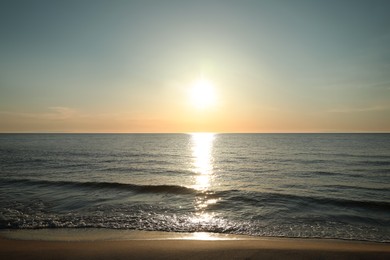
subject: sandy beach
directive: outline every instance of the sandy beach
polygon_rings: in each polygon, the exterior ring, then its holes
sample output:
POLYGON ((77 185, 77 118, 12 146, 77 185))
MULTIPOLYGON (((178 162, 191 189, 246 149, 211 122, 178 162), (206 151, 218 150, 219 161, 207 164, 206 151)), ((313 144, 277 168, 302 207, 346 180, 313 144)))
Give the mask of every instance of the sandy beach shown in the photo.
MULTIPOLYGON (((329 240, 262 238, 257 239, 231 236, 223 236, 203 234, 191 238, 185 234, 181 234, 153 232, 145 232, 131 233, 130 239, 125 239, 122 233, 115 237, 109 235, 107 241, 100 236, 93 238, 89 236, 80 237, 75 235, 73 241, 66 237, 54 236, 47 239, 36 234, 29 237, 25 236, 26 232, 18 238, 17 232, 13 232, 14 236, 2 233, 0 240, 0 259, 7 259, 390 259, 390 245, 386 243, 375 243, 329 240)), ((81 234, 83 231, 78 231, 73 235, 81 234)), ((42 235, 48 231, 42 231, 42 235)))

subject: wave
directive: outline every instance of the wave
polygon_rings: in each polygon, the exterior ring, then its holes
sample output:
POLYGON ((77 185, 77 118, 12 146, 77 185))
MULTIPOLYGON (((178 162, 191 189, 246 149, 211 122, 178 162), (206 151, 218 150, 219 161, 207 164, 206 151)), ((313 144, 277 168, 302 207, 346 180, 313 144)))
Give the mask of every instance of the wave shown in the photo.
POLYGON ((333 206, 341 208, 359 208, 372 210, 377 211, 382 211, 387 212, 390 207, 390 202, 383 201, 365 200, 356 200, 340 198, 329 197, 311 196, 305 196, 289 194, 277 193, 268 193, 248 192, 242 193, 230 192, 229 200, 246 203, 250 205, 256 206, 268 204, 275 204, 280 205, 287 208, 296 206, 300 208, 306 205, 307 206, 314 207, 333 206))
POLYGON ((390 161, 388 160, 365 160, 363 161, 359 161, 358 163, 359 165, 372 166, 390 166, 390 161))
POLYGON ((139 193, 160 193, 183 194, 196 194, 200 192, 196 190, 191 188, 177 185, 141 185, 125 183, 109 182, 85 182, 63 181, 35 180, 27 179, 10 179, 8 180, 2 180, 3 183, 16 184, 20 184, 50 186, 63 187, 86 188, 109 189, 117 189, 131 191, 139 193))
MULTIPOLYGON (((224 200, 228 207, 234 207, 235 204, 242 205, 242 203, 257 207, 260 205, 277 205, 288 208, 294 205, 301 207, 307 205, 314 207, 323 207, 324 205, 342 208, 348 207, 366 209, 377 211, 387 211, 390 207, 390 202, 386 201, 370 200, 356 200, 345 198, 341 198, 318 196, 307 196, 295 194, 271 192, 266 192, 248 191, 233 189, 235 190, 211 191, 213 190, 203 191, 179 185, 143 185, 127 183, 109 182, 86 182, 64 181, 37 180, 31 179, 2 179, 1 182, 4 183, 20 185, 27 185, 46 186, 62 188, 66 187, 73 188, 85 189, 89 188, 94 189, 108 189, 128 191, 136 193, 167 194, 182 195, 203 196, 207 195, 208 198, 220 198, 224 200)), ((341 189, 345 189, 349 188, 354 189, 360 189, 380 191, 384 192, 387 189, 377 188, 372 188, 352 187, 339 185, 334 187, 341 189)))

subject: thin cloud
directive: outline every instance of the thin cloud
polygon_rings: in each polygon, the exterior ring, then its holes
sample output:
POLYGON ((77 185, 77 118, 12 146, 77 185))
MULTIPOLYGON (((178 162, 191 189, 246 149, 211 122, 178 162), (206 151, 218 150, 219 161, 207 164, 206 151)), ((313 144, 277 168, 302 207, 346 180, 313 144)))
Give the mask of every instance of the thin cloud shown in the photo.
POLYGON ((73 120, 77 119, 86 120, 90 119, 107 120, 107 119, 114 120, 127 120, 134 119, 134 115, 127 113, 104 113, 92 114, 84 113, 72 108, 68 107, 58 106, 48 107, 47 111, 39 113, 29 112, 0 111, 0 115, 17 118, 25 119, 48 120, 73 120))
POLYGON ((383 106, 371 106, 373 107, 355 108, 337 108, 329 110, 326 112, 333 113, 349 113, 366 112, 371 112, 380 111, 384 111, 389 109, 389 107, 383 106))
POLYGON ((48 108, 53 112, 49 113, 48 113, 45 115, 54 119, 67 119, 76 117, 79 115, 77 111, 71 108, 65 107, 52 107, 48 108))
POLYGON ((71 108, 57 106, 59 107, 50 107, 48 108, 49 112, 39 113, 17 112, 4 111, 0 111, 0 114, 13 117, 25 118, 34 119, 55 120, 62 120, 69 119, 77 117, 79 117, 79 113, 75 110, 71 108))

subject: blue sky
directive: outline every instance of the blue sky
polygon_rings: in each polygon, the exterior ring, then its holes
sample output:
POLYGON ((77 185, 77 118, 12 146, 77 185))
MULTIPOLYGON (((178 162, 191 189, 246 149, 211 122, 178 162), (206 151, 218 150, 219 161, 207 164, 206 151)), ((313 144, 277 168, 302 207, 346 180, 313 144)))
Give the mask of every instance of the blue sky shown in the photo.
POLYGON ((177 132, 200 131, 233 132, 341 132, 390 131, 390 28, 390 1, 342 1, 290 1, 0 1, 0 132, 177 132), (201 75, 212 82, 217 94, 217 102, 214 107, 200 111, 191 106, 187 94, 192 82, 201 75))

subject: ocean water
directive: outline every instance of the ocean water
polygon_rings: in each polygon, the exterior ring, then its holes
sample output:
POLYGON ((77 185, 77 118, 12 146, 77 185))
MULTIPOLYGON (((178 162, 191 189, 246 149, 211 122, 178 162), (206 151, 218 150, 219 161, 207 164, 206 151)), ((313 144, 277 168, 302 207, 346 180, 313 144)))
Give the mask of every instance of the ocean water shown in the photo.
POLYGON ((311 238, 326 238, 390 242, 390 134, 218 134, 199 133, 195 134, 0 134, 0 229, 81 228, 98 228, 182 232, 209 232, 258 236, 311 238))

